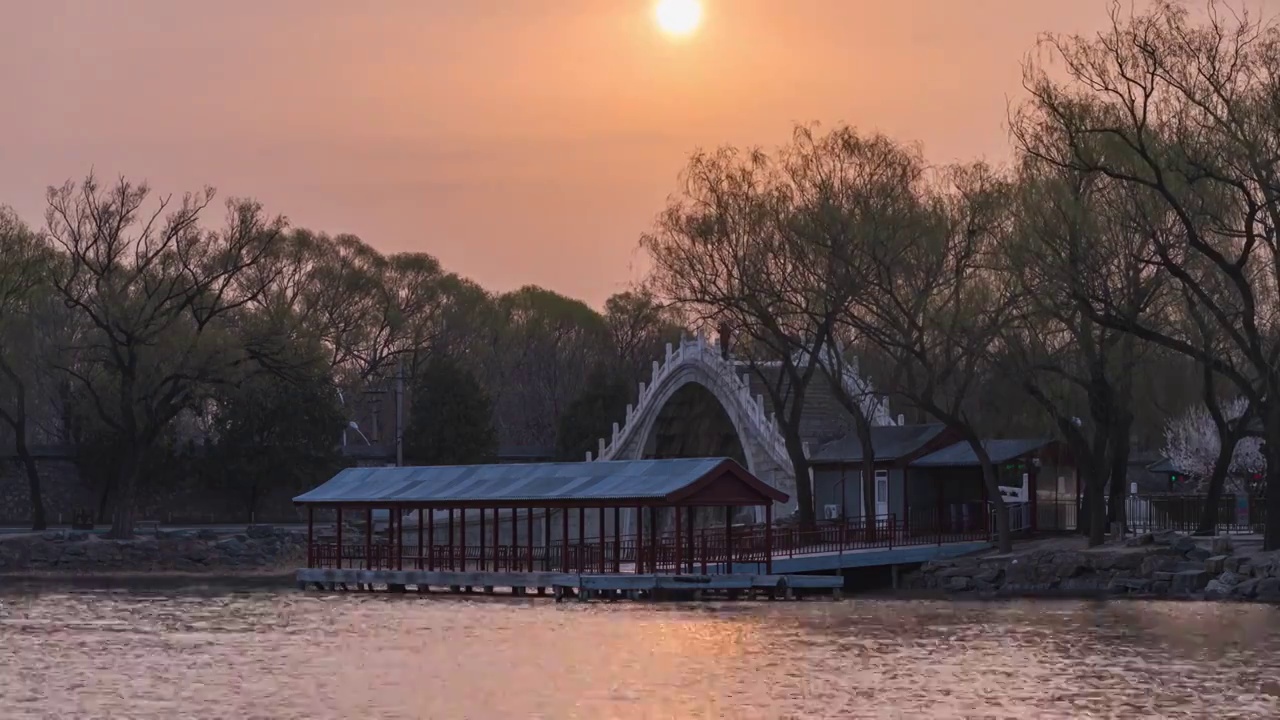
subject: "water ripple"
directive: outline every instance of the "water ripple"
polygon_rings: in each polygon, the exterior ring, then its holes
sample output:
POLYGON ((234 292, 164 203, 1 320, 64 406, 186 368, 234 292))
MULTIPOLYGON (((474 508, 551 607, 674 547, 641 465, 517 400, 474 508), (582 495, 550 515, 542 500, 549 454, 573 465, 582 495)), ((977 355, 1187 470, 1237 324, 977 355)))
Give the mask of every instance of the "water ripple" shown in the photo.
POLYGON ((881 600, 723 605, 557 605, 544 601, 273 593, 36 593, 0 597, 0 713, 6 718, 614 718, 1134 718, 1280 718, 1280 607, 1179 603, 1020 602, 991 604, 881 600))

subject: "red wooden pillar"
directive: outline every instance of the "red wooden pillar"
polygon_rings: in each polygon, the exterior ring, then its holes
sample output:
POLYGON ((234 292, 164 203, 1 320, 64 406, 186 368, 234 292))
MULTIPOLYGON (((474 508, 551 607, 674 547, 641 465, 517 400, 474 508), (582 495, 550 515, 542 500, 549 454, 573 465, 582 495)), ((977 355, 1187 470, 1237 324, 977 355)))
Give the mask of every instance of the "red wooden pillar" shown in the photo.
POLYGON ((391 511, 396 518, 396 567, 397 571, 403 570, 403 559, 404 539, 403 522, 404 518, 402 510, 398 508, 391 511))
POLYGON ((732 560, 732 507, 726 507, 725 540, 726 549, 725 560, 725 574, 732 574, 733 563, 732 560))
POLYGON ((688 568, 688 571, 691 575, 695 570, 695 508, 689 508, 686 514, 686 537, 687 551, 686 555, 688 568))
POLYGON ((772 560, 773 550, 772 546, 773 538, 773 516, 772 518, 773 509, 772 502, 765 507, 765 543, 766 557, 765 572, 768 576, 772 574, 772 560))
POLYGON ((417 559, 415 563, 415 568, 419 570, 424 569, 424 520, 423 513, 425 512, 423 508, 419 507, 417 511, 417 559))
POLYGON ((620 531, 621 521, 620 507, 614 507, 614 515, 613 519, 614 525, 614 573, 620 573, 621 559, 621 535, 620 531))
POLYGON ((448 508, 448 537, 447 544, 448 560, 447 562, 449 570, 454 570, 455 557, 454 548, 454 508, 448 508))
POLYGON ((527 558, 528 571, 532 573, 535 569, 534 565, 535 561, 534 554, 534 530, 533 507, 527 509, 526 527, 527 533, 527 548, 526 552, 527 558))
MULTIPOLYGON (((427 533, 429 540, 426 546, 427 548, 426 569, 431 570, 435 570, 435 565, 434 561, 435 555, 435 545, 434 510, 427 510, 427 533)), ((420 513, 424 511, 420 509, 420 513)))
POLYGON ((569 512, 567 507, 562 510, 562 571, 566 573, 570 571, 569 542, 569 512))
POLYGON ((336 541, 337 545, 336 568, 341 570, 342 566, 343 544, 343 510, 339 506, 336 510, 336 541))
POLYGON ((468 542, 467 527, 466 508, 464 507, 459 509, 459 518, 460 532, 459 543, 460 547, 459 570, 463 571, 467 571, 467 546, 468 542))
POLYGON ((598 532, 599 560, 598 564, 599 572, 606 573, 606 536, 605 527, 606 523, 605 508, 602 506, 598 508, 598 532))
POLYGON ((552 534, 552 511, 550 507, 544 508, 544 540, 543 544, 544 552, 544 560, 543 565, 544 571, 549 572, 552 570, 551 560, 552 534))
POLYGON ((644 533, 643 510, 642 506, 635 509, 637 514, 636 531, 636 540, 635 573, 640 574, 645 573, 645 566, 643 561, 644 549, 644 533))
POLYGON ((681 574, 683 563, 683 537, 682 508, 678 506, 674 508, 675 541, 674 556, 674 573, 681 574))
POLYGON ((373 511, 372 507, 367 507, 366 512, 365 554, 365 570, 372 570, 373 540, 373 511))
POLYGON ((576 543, 578 559, 577 565, 579 573, 585 571, 586 562, 585 553, 585 507, 580 507, 578 514, 577 541, 576 543))
POLYGON ((649 521, 649 527, 651 555, 650 572, 655 574, 659 572, 661 557, 658 534, 658 522, 657 509, 650 506, 649 521))
POLYGON ((500 509, 495 507, 493 510, 493 569, 496 572, 500 570, 499 564, 500 562, 500 509))
POLYGON ((520 562, 517 560, 520 555, 520 527, 520 512, 512 506, 511 513, 511 562, 508 562, 508 570, 520 570, 520 562))
POLYGON ((307 516, 307 567, 310 568, 314 567, 315 556, 314 541, 314 505, 308 505, 307 516))

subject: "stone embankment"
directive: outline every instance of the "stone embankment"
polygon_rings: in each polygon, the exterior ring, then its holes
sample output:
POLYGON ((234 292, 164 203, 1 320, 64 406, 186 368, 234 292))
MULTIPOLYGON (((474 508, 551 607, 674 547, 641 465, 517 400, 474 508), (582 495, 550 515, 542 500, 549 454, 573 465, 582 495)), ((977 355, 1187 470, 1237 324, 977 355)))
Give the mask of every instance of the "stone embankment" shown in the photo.
POLYGON ((1172 532, 1135 536, 1121 545, 1108 545, 1087 549, 1080 546, 1082 538, 1043 543, 1008 554, 985 554, 929 563, 904 578, 904 587, 909 590, 941 591, 949 594, 985 597, 1041 596, 1128 596, 1166 598, 1225 599, 1280 603, 1280 552, 1262 553, 1256 541, 1235 541, 1228 537, 1196 538, 1172 532))
POLYGON ((221 534, 208 530, 160 530, 151 535, 125 540, 104 539, 92 533, 60 530, 0 537, 0 573, 17 574, 27 573, 196 572, 256 572, 296 567, 306 556, 306 534, 268 526, 250 526, 243 533, 221 534))

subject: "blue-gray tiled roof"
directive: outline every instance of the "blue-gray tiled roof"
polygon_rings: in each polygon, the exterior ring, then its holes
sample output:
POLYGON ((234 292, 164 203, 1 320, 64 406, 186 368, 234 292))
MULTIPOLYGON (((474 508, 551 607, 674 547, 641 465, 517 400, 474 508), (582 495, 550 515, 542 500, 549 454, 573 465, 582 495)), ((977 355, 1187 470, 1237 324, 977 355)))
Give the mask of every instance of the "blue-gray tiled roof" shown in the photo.
MULTIPOLYGON (((920 458, 911 463, 911 467, 954 467, 975 466, 979 464, 976 454, 967 442, 958 442, 952 445, 920 458)), ((1002 439, 984 441, 984 445, 992 461, 996 463, 1004 462, 1021 456, 1050 444, 1051 440, 1045 439, 1002 439)))
MULTIPOLYGON (((897 460, 918 451, 942 432, 945 426, 939 424, 921 424, 898 426, 877 426, 871 428, 871 438, 875 459, 879 461, 897 460)), ((810 459, 814 463, 831 462, 860 462, 863 458, 861 443, 856 434, 850 434, 822 446, 810 459)))
POLYGON ((478 504, 546 501, 643 500, 661 499, 689 487, 726 463, 746 477, 752 477, 736 463, 726 458, 679 459, 411 467, 348 468, 313 490, 294 498, 295 503, 474 503, 478 504))

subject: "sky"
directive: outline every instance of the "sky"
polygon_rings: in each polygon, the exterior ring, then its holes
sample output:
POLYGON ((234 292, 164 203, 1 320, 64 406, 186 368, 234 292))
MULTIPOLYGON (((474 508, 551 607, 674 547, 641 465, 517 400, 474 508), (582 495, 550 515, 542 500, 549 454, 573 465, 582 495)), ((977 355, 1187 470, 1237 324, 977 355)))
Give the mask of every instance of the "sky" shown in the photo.
POLYGON ((179 193, 213 185, 221 196, 253 197, 297 225, 333 234, 353 233, 383 252, 416 251, 432 253, 448 268, 499 292, 534 283, 597 305, 642 278, 647 263, 637 243, 678 185, 679 173, 692 151, 728 144, 769 148, 786 142, 795 123, 849 124, 921 144, 933 162, 1007 158, 1009 106, 1020 98, 1021 63, 1042 31, 1092 33, 1107 22, 1108 0, 703 0, 703 23, 691 37, 674 39, 655 28, 652 0, 218 0, 0 0, 0 199, 33 225, 42 224, 45 187, 95 173, 147 181, 156 191, 179 193))

